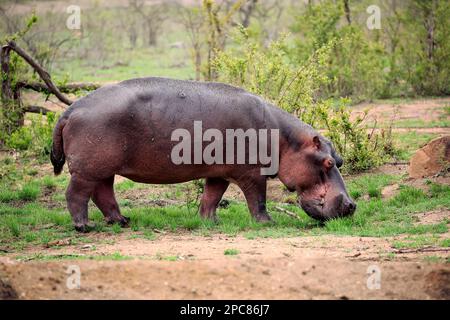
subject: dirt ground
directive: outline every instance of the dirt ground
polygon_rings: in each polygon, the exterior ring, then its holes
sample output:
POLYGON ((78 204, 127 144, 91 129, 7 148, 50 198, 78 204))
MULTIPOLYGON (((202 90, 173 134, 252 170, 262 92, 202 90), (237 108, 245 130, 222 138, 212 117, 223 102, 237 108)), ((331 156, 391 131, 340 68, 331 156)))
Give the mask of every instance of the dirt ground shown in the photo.
MULTIPOLYGON (((389 245, 393 239, 325 236, 251 240, 240 237, 228 237, 220 235, 205 237, 186 234, 160 234, 156 240, 129 239, 125 233, 114 238, 114 243, 96 245, 95 255, 117 253, 132 256, 133 260, 119 261, 76 260, 42 261, 20 261, 7 257, 0 258, 0 298, 15 297, 23 299, 205 299, 450 299, 450 265, 425 262, 422 258, 430 252, 412 252, 393 249, 389 245), (67 282, 71 280, 67 271, 74 265, 80 268, 80 289, 68 289, 67 282), (228 256, 223 251, 230 248, 238 250, 240 254, 228 256), (177 261, 167 261, 163 257, 177 255, 177 261), (387 255, 394 252, 399 256, 393 262, 387 255), (379 288, 373 285, 372 279, 379 279, 379 288)), ((68 246, 61 249, 32 248, 28 253, 37 252, 58 256, 75 254, 88 256, 92 248, 87 245, 68 246)), ((444 257, 449 252, 441 251, 433 253, 444 257)))
MULTIPOLYGON (((393 120, 393 121, 406 120, 414 120, 419 119, 428 122, 436 120, 445 115, 442 106, 450 104, 450 97, 443 97, 445 98, 425 99, 419 99, 408 101, 385 103, 362 103, 357 105, 352 108, 354 116, 360 114, 365 110, 368 109, 367 120, 376 120, 378 123, 393 120)), ((423 128, 427 130, 432 128, 423 128)))
MULTIPOLYGON (((450 299, 450 264, 443 262, 449 259, 449 248, 423 247, 419 250, 394 248, 391 243, 405 236, 380 238, 321 235, 323 236, 305 236, 300 233, 297 237, 248 239, 241 236, 231 237, 219 234, 207 236, 188 233, 168 233, 155 230, 157 238, 150 240, 140 237, 132 237, 137 233, 127 230, 121 234, 113 235, 98 233, 90 235, 92 242, 81 244, 67 241, 56 247, 30 247, 18 254, 4 254, 0 259, 0 299, 18 298, 23 299, 241 299, 450 299), (80 288, 69 289, 67 283, 72 279, 68 269, 75 267, 80 269, 80 288), (50 260, 34 259, 39 254, 55 258, 50 260), (101 256, 110 257, 115 254, 122 258, 117 260, 108 259, 102 260, 101 256), (224 255, 225 250, 235 249, 236 255, 224 255)), ((450 102, 450 98, 442 99, 432 99, 424 103, 414 101, 400 105, 396 114, 402 119, 419 118, 431 121, 440 117, 436 109, 450 102)), ((417 213, 417 223, 430 224, 450 216, 450 210, 417 213)), ((268 189, 269 200, 285 201, 287 195, 276 181, 270 181, 268 189)), ((391 104, 377 106, 370 114, 375 117, 389 118, 393 113, 391 104)), ((373 172, 405 173, 406 164, 377 168, 373 172)), ((231 186, 224 198, 244 200, 237 188, 231 186)), ((423 128, 424 132, 449 134, 449 128, 423 128)), ((133 201, 139 201, 142 190, 136 189, 126 196, 133 201)), ((390 197, 397 191, 394 184, 383 191, 383 197, 390 197)), ((425 182, 417 180, 409 182, 416 187, 426 187, 425 182)), ((155 188, 155 198, 168 190, 155 188)), ((449 178, 437 178, 439 183, 450 183, 449 178)), ((367 105, 357 106, 355 110, 363 110, 367 105)), ((450 238, 449 233, 444 233, 441 238, 450 238)))

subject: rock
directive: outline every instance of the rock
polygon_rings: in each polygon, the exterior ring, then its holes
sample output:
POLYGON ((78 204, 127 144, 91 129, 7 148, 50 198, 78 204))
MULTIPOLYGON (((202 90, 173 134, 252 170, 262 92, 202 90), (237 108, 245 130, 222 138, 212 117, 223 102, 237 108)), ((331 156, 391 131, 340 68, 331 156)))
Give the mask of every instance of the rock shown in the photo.
POLYGON ((450 134, 433 140, 416 152, 411 159, 408 169, 409 176, 412 178, 421 178, 435 175, 440 172, 448 170, 450 167, 450 134))

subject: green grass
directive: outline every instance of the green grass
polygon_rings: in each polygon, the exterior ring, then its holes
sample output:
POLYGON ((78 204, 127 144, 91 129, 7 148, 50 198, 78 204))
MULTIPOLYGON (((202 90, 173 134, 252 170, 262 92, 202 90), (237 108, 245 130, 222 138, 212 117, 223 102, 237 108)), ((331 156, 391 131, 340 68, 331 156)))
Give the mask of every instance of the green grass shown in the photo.
POLYGON ((42 180, 42 185, 46 187, 51 189, 52 188, 56 188, 57 184, 57 182, 54 177, 50 176, 45 176, 42 180))
POLYGON ((224 251, 224 255, 237 255, 239 254, 239 250, 235 249, 227 249, 225 250, 224 251))
MULTIPOLYGON (((327 234, 382 237, 402 234, 423 235, 424 239, 435 239, 428 236, 448 232, 447 221, 426 225, 415 224, 413 213, 433 210, 439 208, 450 208, 450 187, 442 185, 431 185, 429 193, 411 187, 401 186, 398 195, 388 200, 373 198, 357 201, 358 209, 353 217, 331 220, 322 225, 309 217, 298 207, 291 205, 285 205, 286 208, 298 214, 299 220, 274 211, 270 213, 274 220, 274 224, 259 224, 251 218, 244 203, 234 202, 227 209, 218 209, 219 223, 202 220, 196 212, 187 210, 185 206, 171 206, 163 208, 149 207, 125 208, 122 213, 131 218, 131 232, 142 232, 143 237, 151 240, 155 238, 154 229, 176 232, 183 231, 192 231, 208 233, 222 233, 232 236, 242 233, 246 238, 269 237, 282 237, 327 234)), ((79 236, 73 229, 70 217, 65 208, 49 209, 35 202, 18 205, 0 204, 0 243, 20 248, 27 244, 47 244, 53 240, 79 236), (47 225, 51 227, 41 228, 47 225)), ((102 232, 114 234, 124 231, 117 225, 106 225, 100 212, 92 208, 90 218, 96 225, 94 232, 102 232)), ((382 185, 391 179, 395 181, 396 177, 372 176, 371 178, 362 177, 352 183, 356 185, 366 180, 376 186, 382 185)), ((274 204, 268 203, 269 210, 274 204)))
POLYGON ((420 248, 426 246, 434 246, 444 244, 444 241, 439 238, 439 237, 435 235, 429 236, 431 235, 421 235, 417 236, 410 236, 404 239, 395 241, 392 244, 393 247, 397 249, 402 249, 409 248, 413 249, 420 248))
POLYGON ((40 253, 30 255, 20 256, 16 257, 17 260, 22 261, 29 261, 34 260, 43 261, 66 260, 94 260, 98 261, 109 260, 117 261, 130 260, 134 259, 133 257, 124 255, 118 252, 113 253, 105 255, 92 255, 70 254, 60 254, 48 255, 40 253))
POLYGON ((35 182, 27 182, 18 190, 13 190, 10 186, 4 185, 0 186, 0 202, 6 203, 17 200, 30 201, 36 200, 40 193, 41 189, 39 184, 35 182))
POLYGON ((6 203, 17 199, 17 193, 9 189, 5 186, 0 186, 0 202, 6 203))
POLYGON ((401 160, 409 160, 416 150, 420 148, 430 141, 438 136, 437 134, 425 133, 414 131, 410 131, 408 132, 394 132, 393 137, 396 146, 399 150, 398 158, 401 160))
POLYGON ((160 253, 158 253, 156 254, 156 258, 157 260, 172 261, 176 261, 180 259, 181 258, 177 255, 167 255, 167 256, 160 253))
POLYGON ((400 181, 401 177, 400 175, 376 174, 364 174, 355 178, 351 178, 347 183, 347 187, 349 194, 352 198, 357 200, 367 194, 370 198, 380 198, 382 189, 387 186, 396 182, 400 181))
POLYGON ((40 192, 40 187, 38 184, 31 182, 33 183, 28 183, 24 184, 18 193, 18 198, 21 200, 29 201, 36 200, 40 192))
POLYGON ((429 121, 426 121, 422 119, 406 119, 404 120, 399 120, 394 123, 394 128, 422 128, 443 127, 450 127, 450 120, 446 119, 442 119, 429 121))
POLYGON ((137 185, 138 184, 130 180, 125 180, 125 181, 115 184, 114 189, 118 191, 123 191, 130 190, 134 188, 136 188, 137 185))
MULTIPOLYGON (((402 175, 376 174, 371 173, 345 178, 350 195, 356 199, 358 208, 353 217, 332 220, 323 224, 311 218, 296 205, 267 202, 267 207, 274 221, 272 224, 259 224, 252 219, 244 202, 232 201, 229 206, 218 210, 219 223, 201 219, 194 207, 188 209, 185 204, 167 206, 162 208, 143 205, 138 202, 121 199, 121 193, 136 188, 147 186, 126 180, 116 185, 117 196, 122 205, 122 213, 131 218, 130 229, 123 229, 118 225, 107 225, 100 211, 91 204, 89 218, 96 225, 91 234, 102 233, 113 235, 121 233, 154 241, 157 237, 154 230, 158 229, 167 232, 188 232, 202 236, 220 233, 230 236, 241 235, 248 239, 263 238, 276 238, 297 236, 330 234, 356 236, 372 236, 379 237, 405 234, 415 238, 404 240, 395 246, 405 246, 430 242, 434 244, 437 235, 448 232, 447 220, 427 225, 417 224, 413 213, 450 208, 450 186, 429 183, 428 192, 402 185, 402 175), (393 183, 400 184, 398 193, 391 199, 380 198, 382 188, 393 183), (298 215, 298 220, 276 210, 274 206, 281 206, 298 215)), ((84 243, 89 238, 74 231, 71 218, 66 208, 64 193, 68 180, 66 175, 56 177, 48 176, 31 176, 27 168, 30 164, 19 166, 8 160, 13 167, 9 174, 0 179, 0 247, 6 246, 10 249, 18 251, 29 245, 40 245, 49 246, 57 240, 70 238, 71 243, 84 243), (40 191, 45 188, 45 193, 40 191)), ((178 185, 170 193, 171 199, 177 199, 184 203, 183 185, 178 185)), ((448 242, 436 242, 436 245, 449 246, 448 242)))
POLYGON ((55 68, 54 77, 64 79, 68 77, 68 80, 74 82, 100 82, 122 81, 132 78, 156 76, 170 77, 180 79, 192 79, 195 75, 191 60, 186 56, 187 52, 182 49, 172 49, 164 48, 136 48, 127 52, 121 57, 110 56, 108 65, 101 68, 93 68, 92 65, 81 59, 71 59, 55 68), (182 65, 176 65, 175 61, 185 61, 182 65))

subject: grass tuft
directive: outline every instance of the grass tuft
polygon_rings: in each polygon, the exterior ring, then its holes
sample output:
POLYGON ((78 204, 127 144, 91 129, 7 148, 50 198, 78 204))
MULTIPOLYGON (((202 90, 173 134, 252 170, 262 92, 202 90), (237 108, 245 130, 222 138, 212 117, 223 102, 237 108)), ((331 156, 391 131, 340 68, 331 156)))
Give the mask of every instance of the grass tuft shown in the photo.
POLYGON ((235 249, 227 249, 224 251, 224 255, 237 255, 239 254, 239 250, 235 249))

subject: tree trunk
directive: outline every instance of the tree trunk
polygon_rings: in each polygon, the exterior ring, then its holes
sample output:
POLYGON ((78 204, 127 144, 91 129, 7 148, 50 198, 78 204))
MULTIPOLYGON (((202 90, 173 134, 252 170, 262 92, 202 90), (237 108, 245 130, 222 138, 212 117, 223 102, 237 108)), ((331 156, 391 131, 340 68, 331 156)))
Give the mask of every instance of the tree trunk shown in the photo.
POLYGON ((157 45, 157 34, 156 29, 152 22, 148 22, 148 45, 151 47, 153 47, 157 45))
POLYGON ((351 15, 349 3, 349 0, 343 0, 344 4, 344 8, 346 19, 349 25, 351 24, 351 15))
POLYGON ((198 48, 194 48, 195 54, 195 64, 196 80, 199 81, 201 80, 201 66, 202 62, 201 57, 201 52, 199 46, 198 48))
POLYGON ((428 60, 432 61, 433 60, 435 45, 434 31, 435 29, 435 6, 436 2, 433 0, 431 4, 431 6, 427 16, 425 19, 425 27, 427 31, 427 52, 428 60))
POLYGON ((2 85, 1 100, 3 117, 6 121, 3 129, 9 134, 10 134, 22 125, 24 121, 24 116, 23 111, 21 108, 20 89, 16 88, 12 88, 11 76, 10 69, 10 55, 12 48, 8 45, 4 45, 1 49, 0 57, 1 61, 1 73, 2 85))
POLYGON ((2 86, 1 99, 3 104, 5 105, 10 102, 13 98, 13 94, 11 86, 10 69, 9 63, 10 61, 10 55, 11 49, 8 45, 4 45, 1 49, 0 57, 1 63, 1 72, 2 86))

